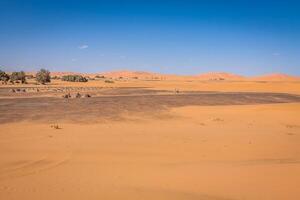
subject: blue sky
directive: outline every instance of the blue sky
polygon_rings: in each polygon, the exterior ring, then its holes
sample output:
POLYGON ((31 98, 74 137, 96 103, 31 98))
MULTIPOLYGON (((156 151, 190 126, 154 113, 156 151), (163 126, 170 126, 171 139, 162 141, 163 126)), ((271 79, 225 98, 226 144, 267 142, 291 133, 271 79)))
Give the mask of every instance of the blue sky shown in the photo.
POLYGON ((24 70, 29 71, 36 70, 42 67, 55 71, 97 72, 124 69, 150 71, 165 73, 186 74, 194 74, 212 71, 223 71, 247 75, 252 75, 279 72, 300 75, 300 2, 287 0, 283 1, 227 0, 211 0, 203 1, 199 0, 165 1, 152 0, 146 1, 122 0, 83 1, 49 0, 0 0, 0 68, 6 70, 24 70))

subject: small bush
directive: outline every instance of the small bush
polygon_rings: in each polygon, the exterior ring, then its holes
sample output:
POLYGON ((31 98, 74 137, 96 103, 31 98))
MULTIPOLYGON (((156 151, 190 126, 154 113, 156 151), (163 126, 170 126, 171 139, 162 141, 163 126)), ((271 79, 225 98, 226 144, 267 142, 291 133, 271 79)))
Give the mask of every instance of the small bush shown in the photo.
POLYGON ((114 83, 114 81, 112 80, 105 80, 105 83, 114 83))
POLYGON ((10 76, 3 71, 0 70, 0 80, 4 82, 4 83, 8 83, 7 82, 10 78, 10 76))
POLYGON ((100 75, 96 75, 95 78, 105 78, 105 76, 101 75, 100 77, 100 75))
POLYGON ((71 97, 70 93, 66 94, 61 97, 68 99, 69 98, 71 98, 71 97))
POLYGON ((76 82, 87 82, 88 80, 88 79, 80 75, 65 75, 67 76, 63 76, 61 80, 63 81, 76 82))
POLYGON ((77 98, 81 98, 81 94, 79 93, 77 93, 75 97, 77 98))
POLYGON ((60 128, 58 124, 55 125, 51 125, 51 128, 58 129, 62 129, 61 126, 60 128))
POLYGON ((45 69, 41 69, 38 73, 37 71, 36 77, 36 81, 39 83, 43 84, 51 82, 50 72, 49 71, 45 69))
POLYGON ((21 81, 22 84, 26 82, 26 75, 24 71, 19 71, 21 72, 13 72, 10 77, 10 80, 12 83, 21 81))

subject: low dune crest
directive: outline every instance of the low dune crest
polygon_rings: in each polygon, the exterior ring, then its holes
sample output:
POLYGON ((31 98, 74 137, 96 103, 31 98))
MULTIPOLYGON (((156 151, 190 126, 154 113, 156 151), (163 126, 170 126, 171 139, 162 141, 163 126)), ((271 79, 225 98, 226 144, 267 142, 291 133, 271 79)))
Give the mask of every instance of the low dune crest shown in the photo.
POLYGON ((294 76, 286 74, 280 73, 274 73, 272 74, 268 74, 260 76, 254 77, 253 76, 253 80, 272 81, 300 81, 300 77, 298 76, 294 76))
POLYGON ((245 80, 246 78, 246 77, 239 75, 231 73, 221 72, 207 72, 209 73, 205 73, 194 76, 199 79, 208 80, 245 80))

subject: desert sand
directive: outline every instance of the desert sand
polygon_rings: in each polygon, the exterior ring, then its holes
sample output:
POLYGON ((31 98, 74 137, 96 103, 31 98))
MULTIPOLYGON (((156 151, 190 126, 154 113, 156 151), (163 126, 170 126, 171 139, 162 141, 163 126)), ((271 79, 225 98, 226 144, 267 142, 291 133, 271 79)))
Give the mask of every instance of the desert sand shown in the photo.
POLYGON ((186 77, 178 79, 163 80, 119 79, 112 83, 106 83, 102 80, 96 80, 85 83, 72 83, 55 80, 49 85, 44 86, 31 83, 24 85, 0 85, 0 129, 0 199, 9 200, 72 199, 107 200, 122 199, 139 200, 144 199, 171 200, 296 200, 300 198, 300 81, 275 80, 273 75, 271 80, 248 80, 208 81, 186 77), (60 96, 68 92, 73 96, 78 92, 91 94, 92 98, 64 99, 60 96), (11 88, 25 88, 26 92, 10 93, 11 88))

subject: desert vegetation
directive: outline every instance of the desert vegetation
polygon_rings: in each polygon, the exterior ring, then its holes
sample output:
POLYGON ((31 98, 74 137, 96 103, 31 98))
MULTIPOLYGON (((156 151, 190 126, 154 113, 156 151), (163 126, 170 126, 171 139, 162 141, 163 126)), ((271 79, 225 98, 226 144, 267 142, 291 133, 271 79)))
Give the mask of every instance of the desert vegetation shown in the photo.
POLYGON ((45 84, 51 82, 50 72, 49 71, 45 69, 41 69, 41 70, 37 72, 36 76, 36 80, 38 83, 45 84))
POLYGON ((67 99, 70 98, 71 98, 71 94, 69 92, 68 94, 64 94, 62 97, 67 99))
POLYGON ((58 76, 52 76, 51 79, 55 80, 59 80, 62 79, 58 76))
MULTIPOLYGON (((73 96, 75 98, 84 98, 82 97, 88 98, 92 96, 89 94, 84 94, 84 95, 78 92, 74 95, 73 96)), ((64 94, 62 97, 66 99, 72 98, 72 96, 70 93, 66 93, 68 94, 64 94)))
POLYGON ((95 78, 102 79, 106 77, 102 75, 96 75, 95 78))
POLYGON ((10 77, 9 75, 4 72, 5 71, 0 70, 0 79, 3 83, 7 84, 7 81, 9 81, 10 77))
POLYGON ((55 124, 53 125, 49 126, 54 129, 63 129, 57 124, 55 124))
POLYGON ((24 71, 19 71, 21 72, 12 72, 12 74, 10 76, 10 82, 13 83, 17 83, 21 82, 22 84, 26 83, 26 75, 24 71))
POLYGON ((106 80, 103 82, 108 83, 114 83, 114 81, 112 80, 106 80))
POLYGON ((88 79, 80 75, 65 75, 67 76, 63 76, 61 80, 63 81, 76 82, 87 82, 88 80, 88 79))

